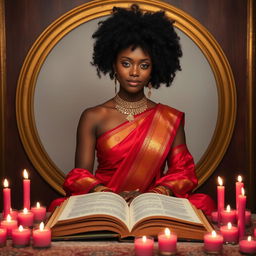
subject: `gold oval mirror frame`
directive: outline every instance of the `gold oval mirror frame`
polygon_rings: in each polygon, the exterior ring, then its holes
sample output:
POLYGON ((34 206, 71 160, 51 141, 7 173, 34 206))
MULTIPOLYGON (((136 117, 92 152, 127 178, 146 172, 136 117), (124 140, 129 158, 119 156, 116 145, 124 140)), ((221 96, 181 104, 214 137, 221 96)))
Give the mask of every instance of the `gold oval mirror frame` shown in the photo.
POLYGON ((197 173, 199 180, 199 187, 211 175, 218 165, 225 153, 231 139, 234 127, 236 114, 236 93, 234 80, 230 66, 221 48, 213 37, 199 22, 189 15, 165 2, 153 0, 138 0, 134 1, 110 0, 97 0, 82 5, 68 12, 51 24, 38 38, 30 50, 25 60, 21 70, 18 82, 16 98, 16 112, 18 128, 23 145, 27 154, 35 168, 48 183, 61 194, 65 194, 62 186, 65 177, 48 155, 41 142, 36 127, 34 113, 34 95, 37 78, 41 68, 48 54, 59 41, 68 33, 80 25, 91 20, 105 16, 110 15, 113 6, 117 6, 126 8, 135 2, 139 4, 142 10, 156 12, 154 11, 164 10, 167 16, 175 21, 175 26, 191 38, 200 49, 208 61, 212 69, 216 82, 218 97, 218 116, 214 133, 207 149, 197 164, 197 173))

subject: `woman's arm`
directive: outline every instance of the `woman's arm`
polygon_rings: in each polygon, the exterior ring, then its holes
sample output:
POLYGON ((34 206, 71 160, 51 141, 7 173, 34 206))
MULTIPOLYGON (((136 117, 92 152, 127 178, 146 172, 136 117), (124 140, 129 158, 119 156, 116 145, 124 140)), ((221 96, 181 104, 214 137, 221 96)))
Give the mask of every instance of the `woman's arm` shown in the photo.
POLYGON ((99 180, 97 180, 93 174, 93 170, 95 157, 96 137, 96 127, 100 120, 99 112, 97 108, 86 109, 82 114, 78 124, 77 133, 77 141, 75 157, 75 168, 70 171, 67 176, 63 185, 64 189, 68 195, 83 194, 91 192, 102 191, 111 191, 107 187, 103 186, 99 180))
POLYGON ((198 181, 195 172, 195 166, 194 161, 192 156, 188 150, 186 144, 185 134, 183 125, 180 125, 177 132, 170 151, 168 155, 168 169, 165 175, 156 181, 155 186, 151 191, 154 192, 169 195, 173 194, 180 197, 186 196, 188 192, 189 192, 196 186, 198 181))

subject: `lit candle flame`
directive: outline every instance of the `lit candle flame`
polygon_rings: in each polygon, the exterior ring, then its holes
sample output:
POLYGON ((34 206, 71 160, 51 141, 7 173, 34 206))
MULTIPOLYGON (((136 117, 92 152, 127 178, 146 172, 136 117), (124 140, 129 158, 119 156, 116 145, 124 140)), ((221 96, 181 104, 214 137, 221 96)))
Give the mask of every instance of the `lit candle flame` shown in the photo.
POLYGON ((229 212, 231 211, 231 209, 230 205, 227 205, 226 211, 229 212))
POLYGON ((237 178, 238 182, 242 182, 242 176, 240 174, 237 178))
POLYGON ((165 234, 167 237, 171 237, 170 236, 171 233, 169 228, 165 228, 165 234))
POLYGON ((252 239, 252 237, 250 236, 248 236, 247 240, 250 242, 252 239))
POLYGON ((217 236, 216 231, 213 230, 212 232, 212 236, 215 237, 217 236))
POLYGON ((221 177, 219 175, 218 178, 218 183, 221 187, 223 185, 223 181, 221 177))
POLYGON ((229 230, 233 227, 232 226, 231 222, 228 222, 227 227, 229 230))
POLYGON ((243 187, 242 186, 241 191, 242 196, 246 195, 245 194, 245 191, 243 187))
POLYGON ((147 239, 146 236, 143 236, 142 239, 143 242, 145 243, 147 239))
POLYGON ((8 188, 9 187, 9 183, 7 179, 4 179, 4 180, 3 184, 5 188, 8 188))
MULTIPOLYGON (((40 231, 43 231, 44 229, 44 223, 42 221, 39 226, 40 231)), ((143 237, 144 237, 144 236, 143 235, 143 237)), ((146 237, 145 238, 146 240, 146 237)))
POLYGON ((24 169, 23 174, 24 179, 28 179, 28 173, 26 169, 24 169))
POLYGON ((24 231, 23 230, 23 226, 21 224, 18 229, 19 229, 20 232, 24 231))
POLYGON ((40 203, 38 201, 36 204, 37 209, 38 208, 40 208, 40 203))
POLYGON ((7 222, 11 222, 11 216, 12 215, 8 214, 6 220, 7 218, 7 222))
POLYGON ((24 214, 27 214, 28 213, 28 209, 26 208, 24 208, 23 211, 24 214))

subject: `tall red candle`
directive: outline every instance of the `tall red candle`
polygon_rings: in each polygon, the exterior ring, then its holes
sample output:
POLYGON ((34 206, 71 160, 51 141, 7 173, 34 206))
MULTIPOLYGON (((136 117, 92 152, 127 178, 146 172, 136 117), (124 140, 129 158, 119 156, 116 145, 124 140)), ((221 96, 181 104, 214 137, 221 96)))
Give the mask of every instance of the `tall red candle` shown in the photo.
POLYGON ((218 183, 219 185, 217 187, 217 192, 218 208, 218 222, 222 221, 221 220, 221 213, 224 209, 225 199, 225 187, 223 186, 223 182, 221 178, 218 175, 218 183))
POLYGON ((23 172, 23 174, 24 179, 23 180, 23 198, 24 208, 28 208, 26 209, 30 210, 30 179, 28 179, 28 173, 25 168, 23 172))
POLYGON ((9 187, 9 183, 7 179, 4 179, 3 186, 4 184, 3 193, 3 207, 4 205, 3 209, 4 207, 3 213, 3 217, 6 218, 9 213, 10 215, 11 205, 11 191, 9 187))
POLYGON ((243 188, 244 186, 244 185, 242 181, 242 177, 240 175, 237 177, 236 188, 236 209, 238 209, 238 198, 241 193, 242 186, 243 188))
POLYGON ((245 217, 246 201, 246 197, 245 195, 244 188, 241 189, 242 193, 238 198, 238 222, 239 238, 240 239, 244 236, 245 230, 245 217))

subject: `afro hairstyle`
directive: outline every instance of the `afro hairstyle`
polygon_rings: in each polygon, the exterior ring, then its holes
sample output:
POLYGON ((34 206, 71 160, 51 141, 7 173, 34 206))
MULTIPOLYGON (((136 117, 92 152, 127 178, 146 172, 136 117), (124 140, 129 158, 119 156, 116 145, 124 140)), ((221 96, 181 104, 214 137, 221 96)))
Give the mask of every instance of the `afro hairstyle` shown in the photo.
POLYGON ((113 66, 117 56, 120 51, 131 47, 135 48, 140 47, 151 56, 152 64, 151 84, 155 88, 159 88, 161 83, 170 86, 175 76, 177 70, 181 70, 179 58, 182 56, 181 46, 179 41, 180 39, 174 29, 173 25, 174 21, 170 20, 163 11, 153 12, 142 12, 137 4, 133 4, 129 9, 114 7, 112 11, 112 15, 104 21, 99 22, 99 26, 92 36, 95 40, 93 50, 92 65, 96 66, 98 76, 101 77, 100 73, 109 74, 110 78, 114 79, 114 71, 113 66))

